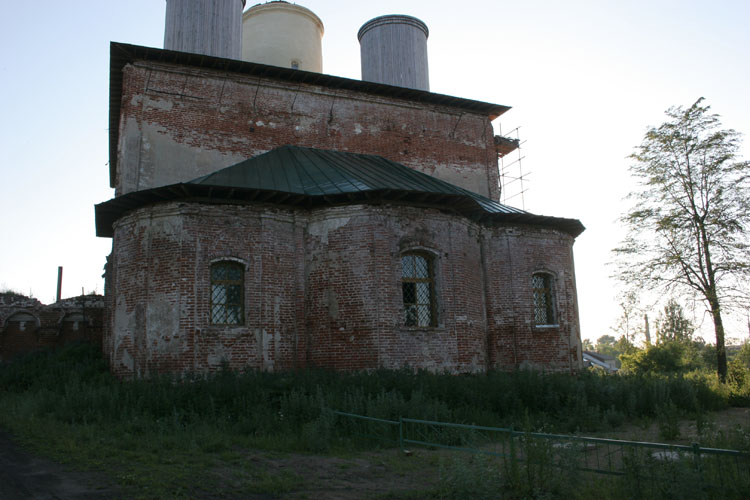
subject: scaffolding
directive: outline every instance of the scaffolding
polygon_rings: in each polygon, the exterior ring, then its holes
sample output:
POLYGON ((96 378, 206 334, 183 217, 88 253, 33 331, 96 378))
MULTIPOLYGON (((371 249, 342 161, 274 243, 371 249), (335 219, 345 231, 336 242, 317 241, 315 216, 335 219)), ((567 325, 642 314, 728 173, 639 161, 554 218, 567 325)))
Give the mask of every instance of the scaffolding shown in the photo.
MULTIPOLYGON (((522 160, 526 157, 522 155, 521 147, 526 141, 520 141, 520 126, 515 128, 508 133, 503 135, 501 130, 499 135, 495 136, 495 143, 498 156, 499 182, 501 202, 506 205, 511 203, 511 200, 520 198, 520 208, 525 211, 525 199, 524 194, 528 190, 527 183, 530 182, 530 172, 524 172, 522 160)), ((518 203, 518 201, 512 203, 518 203)))

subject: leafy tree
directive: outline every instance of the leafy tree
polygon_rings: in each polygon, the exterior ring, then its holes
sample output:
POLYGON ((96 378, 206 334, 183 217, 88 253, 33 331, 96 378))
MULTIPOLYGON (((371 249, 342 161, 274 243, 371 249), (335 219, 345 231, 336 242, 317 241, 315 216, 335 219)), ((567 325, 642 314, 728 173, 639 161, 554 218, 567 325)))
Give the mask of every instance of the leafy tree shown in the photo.
POLYGON ((626 354, 631 354, 639 350, 626 336, 622 336, 614 343, 614 348, 615 352, 619 355, 626 354))
POLYGON ((741 306, 740 300, 747 297, 747 280, 750 276, 750 248, 747 243, 747 231, 750 224, 750 163, 736 160, 740 143, 739 134, 732 130, 722 130, 718 115, 709 113, 709 106, 704 106, 701 98, 688 108, 674 107, 665 112, 670 119, 658 127, 649 129, 642 143, 631 157, 634 162, 630 170, 639 181, 640 189, 630 194, 636 205, 620 218, 628 230, 627 238, 614 250, 618 264, 618 277, 637 289, 644 288, 665 293, 672 290, 691 294, 704 302, 712 318, 716 338, 717 372, 722 381, 726 379, 727 367, 722 314, 725 307, 741 306))
POLYGON ((658 317, 656 322, 657 340, 661 343, 672 341, 681 342, 687 342, 691 341, 695 328, 690 320, 686 318, 682 307, 674 298, 670 298, 662 311, 658 317))
POLYGON ((594 350, 594 345, 591 341, 590 339, 583 339, 582 344, 582 351, 589 351, 589 352, 594 350))
POLYGON ((648 346, 644 349, 635 349, 624 353, 620 356, 621 366, 624 373, 639 374, 648 373, 666 375, 680 373, 702 369, 703 365, 701 356, 696 346, 691 342, 681 342, 672 340, 648 346))
POLYGON ((630 342, 634 342, 638 334, 645 333, 644 322, 644 313, 639 304, 639 297, 633 290, 629 290, 620 295, 619 305, 621 309, 621 314, 614 327, 611 328, 615 333, 625 337, 630 342))
POLYGON ((595 348, 595 352, 602 354, 615 356, 618 354, 615 349, 615 345, 616 341, 615 337, 610 335, 603 335, 597 339, 597 342, 595 348))

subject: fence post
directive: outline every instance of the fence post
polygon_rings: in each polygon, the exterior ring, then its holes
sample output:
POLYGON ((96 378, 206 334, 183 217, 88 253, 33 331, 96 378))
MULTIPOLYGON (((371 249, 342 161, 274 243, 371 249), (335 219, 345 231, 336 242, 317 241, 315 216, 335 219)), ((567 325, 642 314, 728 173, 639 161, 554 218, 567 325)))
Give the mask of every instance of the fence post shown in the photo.
POLYGON ((404 453, 403 436, 403 421, 401 416, 399 416, 399 446, 402 453, 404 453))
POLYGON ((700 455, 700 447, 698 443, 692 443, 692 447, 694 454, 694 465, 695 469, 698 473, 701 486, 703 486, 703 482, 702 465, 700 455))

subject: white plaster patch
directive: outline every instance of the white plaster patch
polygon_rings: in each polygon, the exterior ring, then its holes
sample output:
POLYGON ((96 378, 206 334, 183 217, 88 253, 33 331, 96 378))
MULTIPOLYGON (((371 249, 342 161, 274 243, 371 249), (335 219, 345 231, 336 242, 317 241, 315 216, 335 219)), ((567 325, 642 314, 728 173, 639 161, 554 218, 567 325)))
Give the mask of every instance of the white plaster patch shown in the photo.
POLYGON ((164 99, 152 99, 146 96, 144 103, 146 107, 157 109, 165 110, 167 111, 172 110, 173 106, 173 101, 164 99))
POLYGON ((120 363, 130 371, 132 372, 134 368, 134 359, 126 349, 123 349, 121 353, 120 359, 120 363))
POLYGON ((229 360, 229 356, 223 345, 217 345, 211 353, 207 355, 206 360, 209 367, 217 367, 221 365, 223 361, 229 360))
MULTIPOLYGON (((128 313, 127 308, 127 304, 121 295, 118 299, 115 307, 113 331, 114 351, 117 354, 120 350, 120 346, 123 341, 132 337, 132 332, 135 331, 135 311, 128 313)), ((126 352, 124 348, 122 352, 126 352)))
POLYGON ((362 128, 360 124, 359 123, 355 123, 355 127, 354 132, 358 135, 362 133, 362 128))
POLYGON ((329 233, 348 224, 351 218, 349 217, 342 217, 338 218, 333 218, 320 221, 311 222, 308 227, 308 231, 311 235, 320 237, 321 241, 326 245, 328 242, 328 237, 329 233))
POLYGON ((261 356, 263 370, 273 371, 275 359, 278 354, 281 338, 280 334, 278 332, 269 334, 265 329, 255 331, 256 342, 261 356), (273 348, 273 357, 271 354, 271 348, 273 348), (272 342, 274 346, 270 346, 272 342))
POLYGON ((177 309, 173 304, 173 299, 168 294, 158 293, 154 293, 149 299, 146 312, 147 320, 147 339, 149 344, 154 346, 154 351, 162 354, 167 353, 177 354, 182 352, 185 348, 179 337, 179 315, 177 309))
POLYGON ((256 121, 255 124, 256 126, 261 127, 265 126, 265 123, 262 121, 256 121))
MULTIPOLYGON (((229 154, 213 149, 204 140, 195 141, 202 145, 194 145, 182 140, 178 142, 172 133, 164 127, 149 123, 143 123, 143 133, 138 143, 131 146, 137 148, 139 144, 143 152, 140 156, 131 154, 131 160, 138 163, 130 168, 140 169, 140 177, 127 181, 126 186, 133 186, 137 183, 137 189, 146 189, 186 181, 207 174, 245 159, 242 154, 229 154)), ((137 141, 140 133, 135 122, 128 136, 137 141)), ((125 192, 134 190, 129 187, 125 192)), ((129 172, 123 168, 122 172, 129 172)))

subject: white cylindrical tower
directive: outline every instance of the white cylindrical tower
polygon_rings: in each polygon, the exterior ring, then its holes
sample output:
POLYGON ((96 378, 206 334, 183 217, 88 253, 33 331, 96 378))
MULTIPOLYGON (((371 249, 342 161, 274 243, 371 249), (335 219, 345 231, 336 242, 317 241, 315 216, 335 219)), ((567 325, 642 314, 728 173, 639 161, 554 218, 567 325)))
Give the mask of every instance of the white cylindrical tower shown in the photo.
POLYGON ((385 15, 370 20, 361 27, 358 33, 361 51, 362 80, 429 91, 429 80, 427 50, 428 29, 424 22, 414 17, 403 15, 385 15))
POLYGON ((170 50, 195 53, 227 58, 240 59, 241 55, 242 25, 242 12, 247 0, 166 0, 166 10, 164 48, 170 50))
POLYGON ((242 59, 246 61, 322 73, 322 37, 324 33, 323 23, 313 12, 306 8, 283 1, 274 1, 253 6, 243 14, 242 59))

